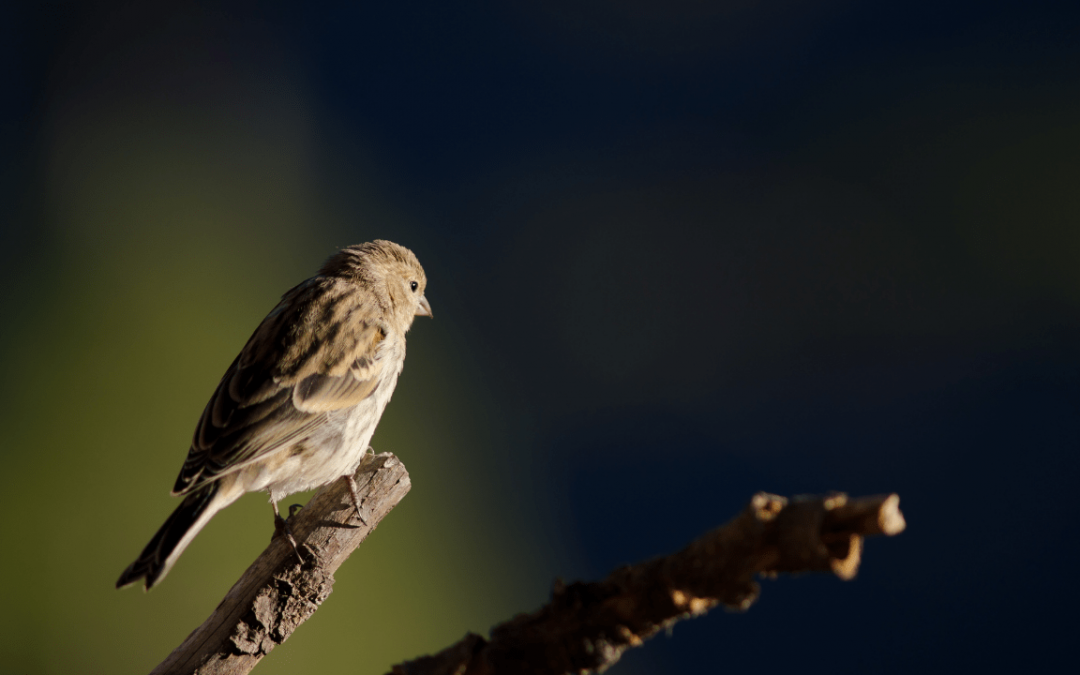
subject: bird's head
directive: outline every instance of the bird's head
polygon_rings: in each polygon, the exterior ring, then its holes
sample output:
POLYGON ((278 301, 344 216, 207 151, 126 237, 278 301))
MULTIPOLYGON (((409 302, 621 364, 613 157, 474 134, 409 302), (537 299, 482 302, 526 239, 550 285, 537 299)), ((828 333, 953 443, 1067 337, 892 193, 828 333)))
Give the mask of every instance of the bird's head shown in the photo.
POLYGON ((373 291, 380 306, 403 333, 408 330, 416 316, 433 316, 431 307, 425 296, 426 274, 412 250, 386 240, 376 240, 371 242, 347 247, 329 259, 320 272, 324 275, 349 278, 373 291))

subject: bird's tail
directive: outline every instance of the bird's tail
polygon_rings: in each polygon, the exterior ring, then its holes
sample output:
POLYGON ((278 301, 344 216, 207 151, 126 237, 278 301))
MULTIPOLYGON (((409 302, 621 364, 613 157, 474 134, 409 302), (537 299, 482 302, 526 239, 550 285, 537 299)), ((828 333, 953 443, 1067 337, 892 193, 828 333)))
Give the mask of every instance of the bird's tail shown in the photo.
POLYGON ((166 575, 180 555, 198 533, 217 512, 231 501, 216 499, 220 487, 217 481, 189 493, 180 505, 168 518, 144 549, 140 555, 121 575, 115 584, 118 589, 145 578, 145 588, 149 590, 166 575))

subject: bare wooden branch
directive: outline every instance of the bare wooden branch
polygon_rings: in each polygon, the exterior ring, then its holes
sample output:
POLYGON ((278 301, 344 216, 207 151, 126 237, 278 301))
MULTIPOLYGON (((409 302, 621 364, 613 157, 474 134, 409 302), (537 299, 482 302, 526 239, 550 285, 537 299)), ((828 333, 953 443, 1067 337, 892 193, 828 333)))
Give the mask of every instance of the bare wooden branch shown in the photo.
POLYGON ((288 523, 303 555, 303 566, 285 537, 277 536, 232 588, 210 617, 153 671, 152 675, 234 675, 248 672, 268 653, 311 616, 332 590, 335 571, 410 489, 410 479, 402 463, 392 454, 384 453, 367 459, 353 475, 362 506, 362 520, 358 517, 347 482, 340 480, 324 486, 288 523))
POLYGON ((438 654, 393 666, 392 675, 546 675, 599 672, 615 663, 626 649, 636 646, 677 621, 702 614, 718 604, 745 611, 755 600, 760 589, 753 577, 781 572, 831 571, 843 579, 853 579, 859 565, 864 535, 895 535, 905 528, 897 494, 850 499, 844 494, 789 499, 758 492, 742 514, 673 555, 619 568, 603 581, 565 585, 557 580, 550 603, 532 614, 522 614, 494 628, 489 641, 473 633, 438 654))

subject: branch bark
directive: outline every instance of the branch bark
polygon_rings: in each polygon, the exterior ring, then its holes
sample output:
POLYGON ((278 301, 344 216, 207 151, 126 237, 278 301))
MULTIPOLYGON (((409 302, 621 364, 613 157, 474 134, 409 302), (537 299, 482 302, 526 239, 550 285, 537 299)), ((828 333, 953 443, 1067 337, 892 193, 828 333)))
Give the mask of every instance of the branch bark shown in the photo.
POLYGON ((897 494, 850 499, 844 494, 788 499, 759 492, 740 516, 694 541, 679 553, 615 570, 607 579, 591 583, 555 584, 549 604, 531 614, 522 614, 494 628, 490 640, 472 633, 442 652, 393 666, 392 675, 487 675, 506 674, 539 675, 599 672, 616 663, 626 649, 636 646, 679 620, 701 615, 718 604, 745 611, 755 601, 760 589, 753 577, 784 572, 830 571, 845 580, 855 577, 861 557, 864 536, 897 534, 905 528, 897 494))
POLYGON ((411 483, 405 467, 393 454, 383 453, 365 461, 354 475, 362 505, 363 521, 358 518, 346 481, 337 480, 319 490, 288 524, 303 555, 303 566, 285 537, 277 536, 234 586, 207 620, 197 629, 153 671, 151 675, 236 675, 249 672, 261 659, 305 621, 331 593, 336 570, 410 489, 411 483))

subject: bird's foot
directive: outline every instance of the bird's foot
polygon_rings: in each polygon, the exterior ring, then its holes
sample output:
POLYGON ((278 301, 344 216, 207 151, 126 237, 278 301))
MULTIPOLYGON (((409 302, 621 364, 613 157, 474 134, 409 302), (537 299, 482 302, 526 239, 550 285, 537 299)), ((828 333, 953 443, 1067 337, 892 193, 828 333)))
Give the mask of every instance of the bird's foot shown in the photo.
POLYGON ((358 517, 362 524, 367 525, 367 522, 363 515, 361 505, 362 505, 362 501, 359 496, 358 487, 355 480, 352 475, 345 475, 344 478, 346 481, 351 495, 353 504, 356 510, 358 517))
MULTIPOLYGON (((304 563, 303 558, 299 550, 298 545, 290 527, 287 519, 282 518, 277 508, 276 503, 274 503, 274 516, 275 530, 274 537, 281 535, 285 536, 292 547, 301 565, 304 563)), ((295 504, 289 507, 289 520, 295 514, 295 510, 301 505, 295 504)))

